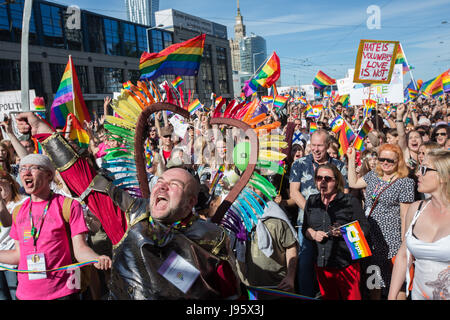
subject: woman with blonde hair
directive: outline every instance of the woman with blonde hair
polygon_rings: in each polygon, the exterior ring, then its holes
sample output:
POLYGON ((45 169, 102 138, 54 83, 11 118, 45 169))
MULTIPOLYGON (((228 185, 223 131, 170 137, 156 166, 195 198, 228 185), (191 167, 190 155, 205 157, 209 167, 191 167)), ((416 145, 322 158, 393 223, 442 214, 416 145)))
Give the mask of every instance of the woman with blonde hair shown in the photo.
POLYGON ((384 144, 378 148, 378 156, 376 168, 360 178, 357 177, 355 167, 355 151, 353 147, 348 150, 347 154, 349 158, 348 178, 349 186, 356 189, 366 188, 365 203, 365 213, 370 223, 370 235, 369 242, 373 255, 366 261, 368 266, 377 265, 376 271, 375 284, 369 293, 373 299, 380 299, 382 295, 387 296, 392 270, 392 260, 395 256, 402 242, 405 229, 405 216, 409 206, 414 200, 414 181, 407 177, 409 172, 404 159, 402 150, 398 145, 384 144))
POLYGON ((430 150, 417 171, 419 192, 432 194, 430 199, 414 202, 410 207, 406 216, 407 231, 403 243, 398 252, 393 271, 388 299, 396 299, 402 285, 406 279, 412 300, 450 300, 450 177, 450 150, 430 150), (414 263, 414 277, 410 279, 410 267, 414 263), (412 280, 412 289, 410 286, 412 280))

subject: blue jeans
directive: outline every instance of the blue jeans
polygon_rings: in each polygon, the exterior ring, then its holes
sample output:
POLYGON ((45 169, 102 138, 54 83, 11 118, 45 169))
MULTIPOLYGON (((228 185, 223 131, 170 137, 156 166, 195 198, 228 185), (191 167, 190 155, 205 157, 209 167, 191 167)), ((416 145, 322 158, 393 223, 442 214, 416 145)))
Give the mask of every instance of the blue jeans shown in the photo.
POLYGON ((0 271, 0 300, 16 300, 17 280, 17 275, 15 272, 9 271, 0 271))
POLYGON ((298 220, 297 224, 299 225, 298 234, 298 238, 300 246, 300 249, 298 257, 297 271, 298 293, 301 295, 312 297, 315 297, 318 290, 318 286, 314 266, 315 253, 314 250, 314 243, 310 240, 304 237, 302 233, 302 224, 298 220))

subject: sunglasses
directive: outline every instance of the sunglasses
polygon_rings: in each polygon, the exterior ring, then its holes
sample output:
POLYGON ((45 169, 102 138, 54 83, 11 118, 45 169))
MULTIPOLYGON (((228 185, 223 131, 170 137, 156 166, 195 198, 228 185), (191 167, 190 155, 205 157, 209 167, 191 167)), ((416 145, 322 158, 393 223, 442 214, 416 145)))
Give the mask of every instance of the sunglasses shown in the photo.
POLYGON ((438 136, 447 136, 447 133, 445 132, 439 132, 434 135, 438 136))
POLYGON ((438 172, 436 171, 438 170, 430 168, 426 166, 420 165, 419 164, 418 170, 422 176, 425 176, 428 171, 434 171, 438 172))
POLYGON ((326 176, 321 176, 319 175, 315 177, 315 180, 318 182, 322 182, 324 179, 326 183, 328 183, 335 180, 335 178, 334 177, 326 176))
POLYGON ((386 158, 378 158, 378 160, 380 163, 387 162, 391 164, 395 164, 396 162, 397 161, 392 159, 386 158))

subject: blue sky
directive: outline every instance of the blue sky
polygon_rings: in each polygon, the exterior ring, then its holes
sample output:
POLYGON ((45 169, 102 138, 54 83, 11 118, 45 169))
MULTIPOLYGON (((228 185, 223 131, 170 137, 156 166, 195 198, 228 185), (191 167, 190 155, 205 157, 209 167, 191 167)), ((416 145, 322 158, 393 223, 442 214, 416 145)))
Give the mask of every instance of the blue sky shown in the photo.
MULTIPOLYGON (((401 42, 409 64, 414 66, 413 75, 416 80, 421 79, 426 81, 450 68, 450 0, 385 0, 381 1, 369 0, 343 0, 339 1, 319 0, 240 0, 240 6, 247 32, 262 36, 266 39, 268 55, 275 50, 280 58, 282 71, 281 75, 282 85, 310 84, 319 69, 335 79, 344 78, 348 68, 354 68, 357 50, 360 39, 394 40, 401 42), (380 29, 368 29, 366 22, 371 15, 366 12, 371 4, 380 7, 381 19, 380 29)), ((228 38, 234 37, 233 29, 236 13, 236 0, 160 0, 160 10, 172 8, 228 26, 228 38)), ((125 0, 58 0, 53 2, 69 5, 74 4, 83 9, 118 18, 126 19, 125 0)), ((408 73, 404 78, 405 86, 410 78, 408 73)))

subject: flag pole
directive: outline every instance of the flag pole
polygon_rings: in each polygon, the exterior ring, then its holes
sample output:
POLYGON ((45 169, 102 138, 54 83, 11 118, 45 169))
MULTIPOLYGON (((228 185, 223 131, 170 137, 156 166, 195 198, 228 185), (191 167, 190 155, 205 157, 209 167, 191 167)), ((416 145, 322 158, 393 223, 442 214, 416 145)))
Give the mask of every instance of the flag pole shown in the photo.
MULTIPOLYGON (((406 55, 400 42, 399 44, 400 46, 406 63, 408 67, 411 78, 412 82, 413 81, 415 88, 415 90, 418 90, 417 84, 413 76, 413 74, 407 59, 406 56, 406 55)), ((403 75, 403 72, 402 73, 403 75)))

